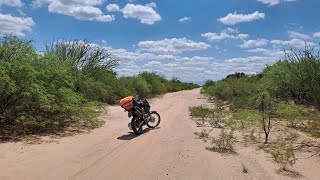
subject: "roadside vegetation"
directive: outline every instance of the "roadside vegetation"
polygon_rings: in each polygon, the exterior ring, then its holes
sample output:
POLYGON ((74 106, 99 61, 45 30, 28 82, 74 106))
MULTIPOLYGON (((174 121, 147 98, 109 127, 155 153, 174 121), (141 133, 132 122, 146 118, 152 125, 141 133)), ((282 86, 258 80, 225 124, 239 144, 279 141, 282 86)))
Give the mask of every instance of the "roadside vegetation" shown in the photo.
POLYGON ((318 150, 314 151, 311 146, 302 147, 305 142, 299 141, 299 133, 305 133, 311 138, 320 138, 320 117, 319 113, 320 107, 320 58, 319 53, 314 51, 312 47, 306 46, 303 51, 297 51, 292 49, 286 53, 286 58, 277 62, 273 65, 268 66, 261 72, 255 75, 247 75, 243 73, 230 74, 224 79, 217 81, 208 80, 202 88, 202 93, 211 101, 215 102, 215 107, 198 106, 189 108, 192 116, 198 123, 203 125, 201 133, 195 133, 199 139, 211 140, 212 146, 205 148, 217 152, 228 153, 237 151, 234 147, 235 142, 242 142, 246 147, 249 143, 257 145, 260 148, 264 149, 269 155, 280 167, 278 173, 296 177, 302 176, 300 174, 291 169, 298 159, 296 154, 299 149, 307 148, 309 153, 313 153, 310 157, 319 154, 318 150), (212 133, 216 127, 220 127, 220 135, 212 133), (211 118, 219 114, 218 121, 211 118), (212 124, 219 124, 218 126, 213 126, 212 124))
POLYGON ((13 36, 7 36, 0 39, 0 140, 6 139, 23 135, 46 133, 60 132, 69 127, 77 129, 91 129, 101 126, 102 122, 98 118, 100 113, 104 108, 106 104, 116 104, 120 98, 130 95, 137 97, 151 97, 169 92, 191 89, 198 87, 197 85, 190 83, 182 83, 176 77, 169 81, 162 75, 151 72, 142 72, 138 75, 130 77, 118 77, 114 69, 118 65, 119 61, 112 58, 108 51, 101 47, 95 46, 83 40, 77 40, 69 42, 64 42, 60 41, 47 45, 45 51, 40 53, 33 47, 31 41, 19 39, 13 36))
POLYGON ((320 106, 320 58, 319 53, 314 51, 312 47, 306 46, 304 51, 295 51, 291 49, 286 55, 286 59, 279 61, 273 65, 267 67, 261 72, 255 75, 247 75, 243 73, 237 73, 229 75, 226 78, 216 82, 212 81, 207 81, 202 90, 204 94, 212 98, 230 103, 230 110, 237 113, 245 111, 250 111, 254 114, 260 114, 262 125, 267 131, 275 121, 282 121, 287 127, 294 128, 306 132, 315 137, 320 137, 320 118, 319 114, 320 106))

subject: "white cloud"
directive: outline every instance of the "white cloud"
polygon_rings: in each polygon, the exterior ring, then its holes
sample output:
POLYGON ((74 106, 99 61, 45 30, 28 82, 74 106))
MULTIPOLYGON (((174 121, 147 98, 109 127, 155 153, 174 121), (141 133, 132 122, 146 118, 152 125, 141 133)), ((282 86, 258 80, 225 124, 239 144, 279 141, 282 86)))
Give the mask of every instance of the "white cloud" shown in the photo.
POLYGON ((4 14, 0 13, 0 25, 1 23, 0 30, 0 34, 4 35, 13 34, 19 36, 24 36, 25 34, 25 32, 31 32, 32 30, 32 26, 36 25, 31 17, 16 17, 9 14, 4 14))
POLYGON ((40 8, 47 4, 48 4, 53 0, 32 0, 31 5, 32 8, 40 8))
POLYGON ((36 8, 41 7, 46 4, 48 4, 48 11, 52 13, 55 13, 64 15, 71 16, 79 20, 98 21, 105 22, 109 22, 115 20, 114 16, 112 15, 106 15, 98 8, 94 6, 102 5, 105 1, 106 0, 33 0, 32 5, 32 7, 36 8))
POLYGON ((255 56, 248 56, 250 57, 244 57, 246 58, 241 57, 233 58, 226 60, 227 63, 244 62, 246 63, 250 62, 263 61, 267 62, 269 61, 269 57, 255 56))
POLYGON ((281 2, 293 2, 297 0, 258 0, 256 1, 260 2, 269 6, 273 6, 279 4, 281 2))
POLYGON ((281 0, 257 0, 257 1, 262 3, 265 4, 270 5, 268 6, 273 6, 281 2, 279 1, 281 0))
POLYGON ((212 57, 200 56, 193 56, 189 57, 183 56, 165 54, 165 55, 150 53, 142 53, 138 51, 133 52, 122 49, 114 49, 108 46, 107 48, 115 58, 121 60, 120 66, 116 67, 116 72, 121 76, 129 76, 138 74, 141 71, 157 72, 165 75, 169 79, 173 77, 178 77, 181 81, 202 82, 208 79, 218 80, 223 78, 227 75, 236 72, 244 72, 248 74, 253 74, 259 72, 264 68, 266 64, 271 64, 280 58, 271 53, 259 56, 260 55, 253 56, 232 58, 228 59, 216 59, 212 57))
POLYGON ((18 12, 20 16, 26 16, 26 15, 21 9, 17 9, 18 12))
POLYGON ((320 32, 317 32, 313 34, 313 37, 320 38, 320 32))
POLYGON ((107 0, 32 0, 31 6, 35 8, 38 8, 44 6, 44 5, 52 3, 57 2, 61 3, 67 6, 95 6, 102 5, 107 0))
POLYGON ((291 46, 293 47, 300 48, 305 47, 306 43, 309 45, 315 45, 315 43, 309 41, 305 41, 300 39, 293 38, 295 39, 287 40, 274 40, 270 41, 272 44, 277 45, 291 46))
POLYGON ((22 4, 21 0, 0 0, 0 7, 4 5, 14 7, 22 7, 23 6, 23 2, 22 4))
POLYGON ((214 42, 218 42, 222 40, 229 39, 236 40, 241 39, 245 39, 249 37, 249 35, 247 34, 240 34, 238 30, 230 28, 226 28, 228 29, 223 30, 219 33, 216 33, 210 32, 202 34, 201 36, 207 38, 209 41, 214 42))
POLYGON ((288 33, 290 38, 293 38, 306 40, 311 38, 309 35, 293 31, 289 31, 288 33))
POLYGON ((116 4, 111 4, 107 5, 106 9, 110 12, 117 12, 121 11, 118 5, 116 4))
POLYGON ((142 50, 155 53, 160 53, 177 54, 188 51, 204 50, 210 48, 208 47, 212 47, 210 45, 203 42, 197 42, 183 38, 174 38, 170 39, 164 38, 166 39, 155 41, 142 41, 138 43, 139 48, 142 50))
POLYGON ((149 62, 142 67, 144 68, 148 68, 149 66, 149 68, 153 66, 157 66, 157 67, 161 66, 161 62, 159 61, 151 61, 149 62))
MULTIPOLYGON (((273 55, 275 54, 263 55, 259 56, 259 55, 244 57, 239 57, 227 59, 215 59, 214 57, 200 56, 190 56, 192 57, 168 54, 159 54, 147 52, 142 52, 138 49, 137 51, 128 51, 124 49, 114 49, 111 47, 103 47, 111 53, 111 57, 120 60, 120 65, 114 69, 120 76, 130 76, 139 74, 142 71, 157 72, 163 74, 169 79, 176 77, 182 81, 189 82, 198 82, 200 83, 208 79, 216 80, 224 78, 226 75, 237 72, 243 72, 249 74, 253 74, 259 72, 264 68, 266 64, 271 64, 279 59, 273 55)), ((256 50, 262 53, 262 51, 266 52, 268 50, 256 50)), ((93 46, 99 46, 96 44, 90 44, 93 46)))
POLYGON ((143 5, 127 4, 122 10, 122 11, 124 18, 131 18, 140 20, 141 23, 151 25, 155 23, 156 22, 161 20, 161 17, 153 8, 157 7, 155 3, 148 3, 150 4, 143 5))
POLYGON ((110 4, 106 6, 106 9, 110 12, 121 12, 123 13, 123 17, 127 19, 131 18, 132 19, 138 19, 143 24, 151 25, 158 21, 159 21, 162 19, 160 15, 156 12, 154 8, 158 8, 157 7, 156 3, 152 2, 144 5, 136 4, 126 4, 125 7, 121 9, 118 4, 110 4))
POLYGON ((269 41, 266 39, 259 39, 255 40, 250 40, 244 41, 244 43, 239 46, 242 48, 247 48, 258 47, 262 46, 267 45, 269 41))
POLYGON ((191 17, 184 17, 180 19, 179 18, 179 22, 182 22, 180 23, 191 21, 191 17))
POLYGON ((253 49, 247 50, 248 52, 255 53, 260 53, 267 56, 273 57, 279 59, 283 58, 285 54, 285 52, 280 50, 281 49, 270 49, 260 48, 257 48, 253 49))
POLYGON ((239 23, 255 21, 256 20, 263 19, 265 18, 265 14, 263 13, 258 12, 260 11, 255 11, 254 13, 250 14, 237 14, 236 12, 234 13, 230 13, 226 16, 218 19, 218 21, 224 24, 229 25, 234 25, 239 23))
POLYGON ((157 7, 156 3, 152 2, 145 5, 152 8, 157 8, 157 7))

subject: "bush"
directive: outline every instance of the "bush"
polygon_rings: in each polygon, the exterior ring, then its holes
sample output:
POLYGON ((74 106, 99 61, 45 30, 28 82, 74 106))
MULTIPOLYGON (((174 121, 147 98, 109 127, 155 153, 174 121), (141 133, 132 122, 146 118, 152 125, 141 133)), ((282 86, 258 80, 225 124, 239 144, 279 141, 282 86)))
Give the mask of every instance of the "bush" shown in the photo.
POLYGON ((0 125, 2 126, 0 134, 1 136, 39 133, 49 131, 61 130, 67 126, 67 122, 72 119, 86 107, 87 101, 82 94, 75 91, 75 78, 71 72, 72 68, 68 62, 59 59, 55 56, 47 54, 39 57, 28 41, 19 40, 14 37, 6 37, 2 40, 0 54, 1 73, 4 81, 1 81, 2 92, 0 90, 0 98, 1 102, 0 109, 0 125), (13 50, 16 52, 9 52, 13 50))
POLYGON ((288 121, 288 126, 296 128, 297 127, 297 123, 303 119, 303 117, 307 116, 308 114, 308 109, 301 105, 297 105, 293 103, 287 102, 279 102, 276 107, 276 111, 280 118, 284 119, 288 121))
POLYGON ((234 150, 233 145, 235 141, 234 135, 233 134, 233 130, 231 130, 228 132, 225 131, 225 129, 222 129, 220 134, 218 138, 212 138, 211 144, 214 145, 211 147, 209 147, 205 148, 211 151, 214 151, 222 153, 234 153, 234 150))
POLYGON ((242 130, 257 126, 258 126, 260 122, 258 121, 262 118, 262 114, 258 111, 256 110, 244 109, 240 109, 233 112, 232 113, 231 118, 229 118, 226 122, 226 126, 227 126, 234 129, 238 129, 242 130))
POLYGON ((280 169, 283 170, 287 170, 288 165, 293 166, 296 162, 296 160, 294 150, 291 144, 287 144, 282 138, 278 138, 276 142, 276 143, 273 144, 268 151, 272 156, 273 160, 280 165, 280 169))
POLYGON ((307 128, 307 132, 313 136, 319 138, 320 138, 320 116, 318 113, 318 117, 310 120, 308 125, 307 128))
POLYGON ((209 135, 210 131, 203 130, 199 133, 200 132, 196 132, 194 133, 197 137, 205 142, 207 142, 208 138, 209 140, 209 135))
POLYGON ((209 117, 210 114, 214 113, 214 111, 212 109, 201 106, 195 106, 193 107, 189 107, 189 111, 190 111, 192 117, 197 118, 199 118, 203 120, 208 117, 209 117))
POLYGON ((261 73, 249 76, 242 73, 229 74, 226 78, 216 82, 211 81, 207 81, 202 90, 206 95, 218 100, 228 101, 231 105, 231 109, 233 112, 232 118, 228 119, 226 125, 231 127, 244 129, 254 121, 253 119, 260 119, 261 125, 265 134, 265 143, 267 143, 271 128, 275 123, 270 122, 279 118, 287 122, 289 127, 293 127, 306 128, 298 124, 306 125, 303 123, 309 119, 308 125, 306 129, 309 133, 316 137, 320 137, 319 133, 320 125, 319 121, 309 115, 308 107, 316 107, 319 111, 320 107, 320 52, 316 53, 312 47, 307 45, 303 51, 297 51, 292 49, 287 52, 285 60, 280 60, 274 64, 265 68, 261 73), (256 111, 259 113, 251 113, 256 111))
POLYGON ((297 52, 291 49, 287 54, 285 61, 279 61, 275 64, 266 68, 263 72, 264 76, 261 83, 268 91, 276 97, 285 100, 292 100, 298 104, 308 104, 320 106, 320 95, 316 92, 320 92, 320 86, 318 82, 320 81, 320 74, 318 70, 320 67, 320 59, 318 53, 314 52, 313 48, 306 45, 305 50, 300 52, 297 52))
MULTIPOLYGON (((236 108, 245 108, 250 107, 252 106, 251 99, 253 94, 257 91, 255 83, 256 81, 256 77, 252 76, 254 77, 241 76, 238 78, 236 78, 230 75, 230 77, 219 81, 210 86, 208 85, 205 86, 204 93, 209 96, 215 97, 218 99, 231 102, 233 107, 236 108)), ((208 83, 211 84, 213 83, 208 83)))

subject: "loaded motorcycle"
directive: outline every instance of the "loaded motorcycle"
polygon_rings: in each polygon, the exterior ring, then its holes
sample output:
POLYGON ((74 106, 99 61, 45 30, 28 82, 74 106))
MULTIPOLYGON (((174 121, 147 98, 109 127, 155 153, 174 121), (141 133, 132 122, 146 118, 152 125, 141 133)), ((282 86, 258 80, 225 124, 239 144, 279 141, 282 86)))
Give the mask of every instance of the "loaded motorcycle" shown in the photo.
POLYGON ((134 131, 135 135, 139 135, 143 133, 143 126, 146 125, 150 128, 156 128, 160 123, 160 119, 161 121, 160 115, 155 111, 150 111, 150 106, 149 102, 145 99, 138 100, 134 100, 134 96, 129 96, 120 100, 119 104, 120 103, 121 107, 125 109, 128 113, 128 118, 132 117, 131 121, 128 125, 129 129, 134 131))

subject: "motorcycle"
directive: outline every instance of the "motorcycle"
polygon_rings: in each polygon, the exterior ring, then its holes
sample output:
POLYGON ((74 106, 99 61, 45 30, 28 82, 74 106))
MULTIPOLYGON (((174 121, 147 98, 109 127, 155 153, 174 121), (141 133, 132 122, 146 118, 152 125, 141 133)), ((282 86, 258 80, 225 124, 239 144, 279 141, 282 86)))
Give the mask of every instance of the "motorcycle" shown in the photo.
POLYGON ((136 135, 139 135, 143 133, 143 126, 146 125, 150 128, 155 128, 159 126, 161 119, 159 113, 158 113, 155 111, 148 111, 146 114, 143 107, 135 106, 133 106, 131 110, 128 111, 128 116, 129 118, 132 117, 132 119, 128 126, 130 130, 133 130, 136 135))

